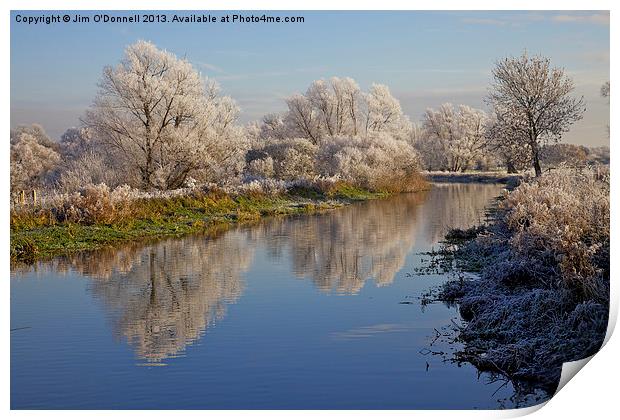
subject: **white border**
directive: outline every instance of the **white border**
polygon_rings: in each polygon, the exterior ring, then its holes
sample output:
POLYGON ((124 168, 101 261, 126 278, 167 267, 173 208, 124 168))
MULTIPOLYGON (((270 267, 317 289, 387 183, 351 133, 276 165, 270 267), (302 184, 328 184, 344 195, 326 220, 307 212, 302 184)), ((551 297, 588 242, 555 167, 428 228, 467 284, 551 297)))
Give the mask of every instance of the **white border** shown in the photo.
MULTIPOLYGON (((134 1, 130 6, 126 0, 91 1, 61 0, 44 1, 40 0, 5 0, 0 3, 3 13, 2 18, 5 23, 0 30, 0 43, 4 60, 1 68, 4 94, 1 102, 2 129, 5 134, 5 145, 1 153, 1 163, 6 171, 1 179, 3 206, 1 228, 5 239, 0 250, 5 275, 2 284, 4 301, 0 310, 4 332, 2 351, 2 379, 0 399, 3 409, 8 411, 10 406, 9 377, 10 326, 9 253, 9 159, 8 136, 10 125, 10 77, 9 70, 10 10, 125 10, 129 9, 146 10, 355 10, 603 10, 612 10, 610 30, 612 53, 617 45, 616 17, 617 1, 536 0, 508 1, 471 0, 467 2, 452 0, 444 0, 440 2, 383 0, 379 1, 360 0, 353 2, 334 0, 294 1, 264 0, 259 3, 248 0, 212 1, 208 2, 193 0, 165 0, 134 1)), ((346 411, 330 411, 319 413, 304 411, 260 411, 248 413, 239 411, 179 412, 93 411, 86 412, 74 411, 37 412, 27 411, 14 411, 9 414, 15 418, 46 417, 63 419, 80 418, 86 415, 90 418, 127 417, 146 414, 151 418, 165 418, 171 415, 192 418, 202 418, 206 415, 221 418, 232 418, 249 415, 270 420, 294 418, 311 419, 318 415, 330 417, 354 416, 358 419, 368 419, 380 416, 408 419, 413 415, 421 415, 425 418, 451 418, 468 419, 512 417, 535 412, 532 416, 538 418, 556 417, 564 419, 581 418, 610 418, 617 409, 617 398, 616 385, 619 369, 616 355, 620 354, 620 346, 617 336, 610 339, 609 334, 616 322, 618 310, 617 264, 613 257, 617 243, 616 236, 612 233, 611 286, 612 298, 607 343, 598 355, 592 358, 587 369, 579 373, 578 378, 571 381, 539 411, 540 406, 532 409, 497 411, 346 411)), ((612 188, 611 198, 612 208, 612 232, 616 231, 618 196, 612 188)), ((611 73, 616 74, 616 57, 614 52, 611 56, 611 73)), ((612 171, 612 187, 617 184, 618 173, 612 171)), ((613 163, 617 157, 613 144, 611 150, 613 163)), ((612 101, 611 116, 616 116, 612 101)), ((615 138, 615 123, 610 137, 615 138)))

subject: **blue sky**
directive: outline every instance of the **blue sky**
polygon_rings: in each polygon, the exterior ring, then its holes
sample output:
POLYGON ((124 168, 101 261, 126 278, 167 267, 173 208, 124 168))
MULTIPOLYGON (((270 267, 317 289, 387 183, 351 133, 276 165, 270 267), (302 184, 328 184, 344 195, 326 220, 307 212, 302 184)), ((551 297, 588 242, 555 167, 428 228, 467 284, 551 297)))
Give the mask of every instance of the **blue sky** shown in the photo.
MULTIPOLYGON (((483 98, 490 82, 490 72, 496 59, 509 55, 518 55, 525 51, 550 57, 554 65, 564 67, 576 83, 576 94, 585 96, 588 107, 585 117, 565 137, 566 142, 590 145, 608 144, 609 107, 607 100, 599 97, 600 84, 609 79, 609 14, 605 12, 530 12, 524 11, 506 12, 351 12, 266 12, 273 16, 304 16, 306 22, 293 24, 173 24, 82 23, 31 25, 15 22, 16 15, 29 16, 51 15, 55 12, 14 12, 11 17, 11 125, 41 123, 52 137, 57 138, 67 128, 79 124, 79 118, 95 96, 102 67, 119 62, 126 45, 142 38, 189 60, 204 74, 217 80, 226 94, 235 98, 242 109, 241 122, 260 119, 263 114, 285 110, 284 98, 295 92, 304 91, 312 80, 334 76, 352 76, 364 89, 374 82, 387 84, 412 120, 417 122, 427 107, 435 107, 444 102, 461 103, 484 108, 483 98)), ((168 16, 207 12, 165 11, 168 16)), ((128 15, 132 12, 105 12, 111 15, 128 15)), ((71 12, 89 16, 102 12, 71 12)), ((211 12, 219 17, 226 12, 211 12)))

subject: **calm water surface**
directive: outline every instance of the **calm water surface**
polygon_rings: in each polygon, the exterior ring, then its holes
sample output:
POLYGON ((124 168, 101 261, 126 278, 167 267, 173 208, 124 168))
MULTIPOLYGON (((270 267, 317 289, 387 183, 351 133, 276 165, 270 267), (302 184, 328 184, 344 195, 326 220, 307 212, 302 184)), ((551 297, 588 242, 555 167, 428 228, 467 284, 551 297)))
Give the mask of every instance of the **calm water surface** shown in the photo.
MULTIPOLYGON (((484 219, 484 208, 502 190, 500 185, 438 184, 428 193, 405 194, 386 200, 367 202, 322 214, 266 220, 257 225, 235 228, 215 238, 193 236, 61 258, 11 272, 11 408, 495 408, 511 405, 512 386, 501 387, 469 365, 457 365, 427 351, 437 330, 460 321, 457 310, 437 303, 423 308, 414 297, 445 280, 445 276, 409 276, 428 250, 436 246, 448 227, 466 227, 484 219)), ((432 350, 450 352, 449 344, 435 343, 432 350)))

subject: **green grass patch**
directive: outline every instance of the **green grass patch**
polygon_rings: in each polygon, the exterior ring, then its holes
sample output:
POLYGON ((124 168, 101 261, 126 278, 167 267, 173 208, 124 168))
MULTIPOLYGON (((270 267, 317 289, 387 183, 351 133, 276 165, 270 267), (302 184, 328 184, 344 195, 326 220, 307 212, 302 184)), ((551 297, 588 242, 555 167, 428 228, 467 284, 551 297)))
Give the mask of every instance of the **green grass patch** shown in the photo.
POLYGON ((112 223, 95 222, 90 224, 82 223, 58 222, 50 210, 40 210, 27 213, 11 212, 11 261, 27 263, 57 255, 103 248, 124 242, 184 235, 192 233, 212 233, 240 223, 251 223, 265 217, 313 213, 335 208, 357 201, 387 197, 389 193, 382 192, 376 193, 343 184, 326 193, 308 189, 300 189, 281 196, 272 197, 259 194, 232 197, 224 194, 212 194, 166 198, 143 199, 132 202, 130 209, 123 209, 124 213, 112 215, 105 220, 113 220, 112 223))
POLYGON ((348 184, 343 183, 339 185, 333 190, 328 193, 329 197, 337 199, 341 199, 353 201, 360 201, 372 199, 383 198, 388 197, 390 193, 383 191, 377 192, 373 192, 348 184))

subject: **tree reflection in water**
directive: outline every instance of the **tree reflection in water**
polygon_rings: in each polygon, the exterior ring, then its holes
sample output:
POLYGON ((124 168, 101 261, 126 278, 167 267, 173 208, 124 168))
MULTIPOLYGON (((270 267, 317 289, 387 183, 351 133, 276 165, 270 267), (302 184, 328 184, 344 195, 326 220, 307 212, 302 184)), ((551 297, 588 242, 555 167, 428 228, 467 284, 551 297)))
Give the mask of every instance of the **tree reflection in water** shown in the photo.
POLYGON ((55 259, 51 264, 56 272, 74 270, 93 279, 89 287, 94 297, 101 301, 111 321, 115 336, 126 339, 139 358, 149 363, 159 363, 163 360, 179 355, 187 345, 197 340, 209 326, 225 315, 226 305, 236 301, 243 291, 244 287, 241 274, 248 269, 252 261, 254 247, 240 231, 232 230, 217 238, 191 237, 164 240, 148 245, 127 245, 114 250, 105 250, 55 259))
POLYGON ((418 222, 418 206, 425 201, 427 193, 403 194, 390 199, 358 204, 331 212, 303 217, 271 220, 253 229, 253 238, 263 240, 271 256, 278 260, 290 257, 293 274, 299 278, 309 278, 320 291, 342 294, 353 294, 358 292, 367 281, 373 280, 379 286, 389 285, 393 280, 395 275, 403 266, 405 259, 415 242, 415 229, 418 222))
POLYGON ((180 355, 189 344, 199 339, 207 328, 225 315, 227 305, 236 301, 244 289, 242 274, 250 268, 256 248, 264 248, 271 262, 290 263, 292 274, 297 277, 310 279, 317 288, 325 293, 356 294, 369 280, 382 287, 391 284, 418 240, 423 248, 428 248, 445 234, 447 227, 475 225, 481 218, 485 207, 500 189, 481 185, 463 185, 437 186, 427 193, 402 194, 389 199, 357 204, 322 214, 268 219, 256 225, 234 228, 216 237, 192 236, 164 240, 149 244, 130 244, 121 247, 59 258, 27 268, 37 270, 51 270, 57 272, 76 271, 93 279, 89 288, 94 297, 102 303, 111 321, 115 336, 127 340, 139 359, 152 364, 180 355))
POLYGON ((499 184, 483 184, 479 183, 465 184, 439 183, 433 185, 433 190, 424 204, 419 210, 418 218, 425 221, 419 224, 417 232, 418 240, 430 244, 435 244, 443 239, 450 228, 466 228, 483 223, 485 219, 486 208, 492 203, 493 199, 500 195, 503 186, 499 184))

